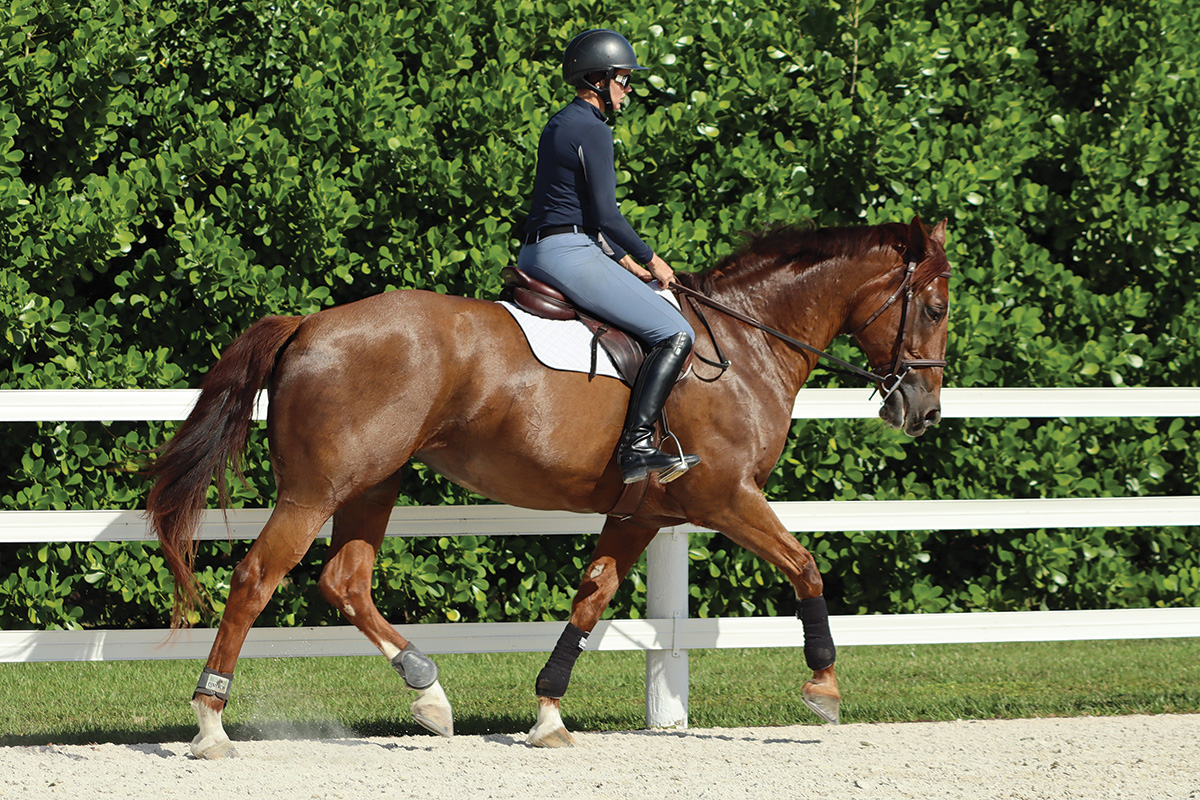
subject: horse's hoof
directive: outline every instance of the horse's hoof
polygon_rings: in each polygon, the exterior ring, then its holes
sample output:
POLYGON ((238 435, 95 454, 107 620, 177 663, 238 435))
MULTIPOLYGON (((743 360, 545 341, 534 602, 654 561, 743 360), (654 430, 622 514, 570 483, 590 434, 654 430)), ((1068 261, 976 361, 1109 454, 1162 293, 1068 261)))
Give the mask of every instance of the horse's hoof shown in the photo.
POLYGON ((192 755, 197 759, 214 760, 237 757, 237 753, 231 741, 227 738, 202 737, 198 735, 191 743, 190 747, 192 755))
POLYGON ((414 720, 424 728, 438 735, 445 737, 452 737, 454 732, 452 714, 449 707, 443 708, 434 707, 418 708, 418 704, 413 703, 412 713, 414 720))
POLYGON ((802 689, 802 699, 806 706, 821 718, 824 722, 835 725, 840 724, 840 696, 837 692, 814 682, 809 680, 802 689))
POLYGON ((558 729, 539 735, 536 728, 530 732, 527 742, 530 746, 551 748, 576 747, 576 741, 572 734, 563 727, 559 727, 558 729))
POLYGON ((411 712, 415 721, 423 727, 440 736, 453 737, 453 712, 446 696, 438 681, 431 686, 421 691, 420 696, 411 706, 411 712))
POLYGON ((558 699, 539 697, 537 719, 527 738, 527 744, 537 747, 574 747, 576 743, 575 739, 565 727, 561 718, 560 709, 560 703, 558 699))

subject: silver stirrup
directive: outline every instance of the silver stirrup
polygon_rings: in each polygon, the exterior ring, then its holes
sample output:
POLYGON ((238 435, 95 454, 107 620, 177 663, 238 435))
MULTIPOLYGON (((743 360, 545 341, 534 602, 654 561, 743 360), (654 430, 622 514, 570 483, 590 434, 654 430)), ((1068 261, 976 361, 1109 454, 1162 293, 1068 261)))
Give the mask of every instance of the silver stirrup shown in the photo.
POLYGON ((681 444, 673 432, 668 429, 666 433, 675 443, 679 455, 678 459, 668 467, 661 471, 657 476, 658 482, 663 485, 670 483, 685 474, 694 464, 698 464, 700 460, 697 456, 690 456, 696 461, 693 463, 688 463, 687 458, 683 453, 683 449, 681 444))
POLYGON ((682 458, 670 467, 658 474, 657 479, 659 483, 663 485, 668 484, 685 474, 691 467, 682 458))

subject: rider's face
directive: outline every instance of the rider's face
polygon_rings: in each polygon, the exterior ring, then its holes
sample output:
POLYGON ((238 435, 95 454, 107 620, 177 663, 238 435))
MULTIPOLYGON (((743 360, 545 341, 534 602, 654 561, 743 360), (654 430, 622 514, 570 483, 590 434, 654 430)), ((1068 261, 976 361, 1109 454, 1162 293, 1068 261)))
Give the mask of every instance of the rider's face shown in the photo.
POLYGON ((629 82, 632 71, 627 69, 618 69, 615 78, 608 82, 610 83, 608 88, 614 109, 619 109, 623 103, 632 92, 629 82))

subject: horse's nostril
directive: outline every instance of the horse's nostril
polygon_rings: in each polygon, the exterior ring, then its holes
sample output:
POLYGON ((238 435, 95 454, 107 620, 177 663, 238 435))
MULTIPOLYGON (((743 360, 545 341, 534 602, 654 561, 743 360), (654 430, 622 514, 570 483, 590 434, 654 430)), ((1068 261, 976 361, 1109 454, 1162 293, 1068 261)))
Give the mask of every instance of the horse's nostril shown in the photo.
POLYGON ((933 409, 926 413, 924 418, 925 426, 928 427, 938 424, 941 418, 941 414, 939 409, 933 409))

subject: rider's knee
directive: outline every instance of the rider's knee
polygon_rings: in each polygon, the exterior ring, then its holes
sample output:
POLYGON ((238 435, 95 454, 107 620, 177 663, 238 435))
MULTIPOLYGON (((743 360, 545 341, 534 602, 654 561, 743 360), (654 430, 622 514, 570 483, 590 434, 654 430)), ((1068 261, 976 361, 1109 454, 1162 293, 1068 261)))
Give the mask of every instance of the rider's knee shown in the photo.
POLYGON ((683 331, 679 331, 665 337, 653 345, 654 348, 662 347, 685 352, 691 349, 694 337, 690 329, 683 331))

